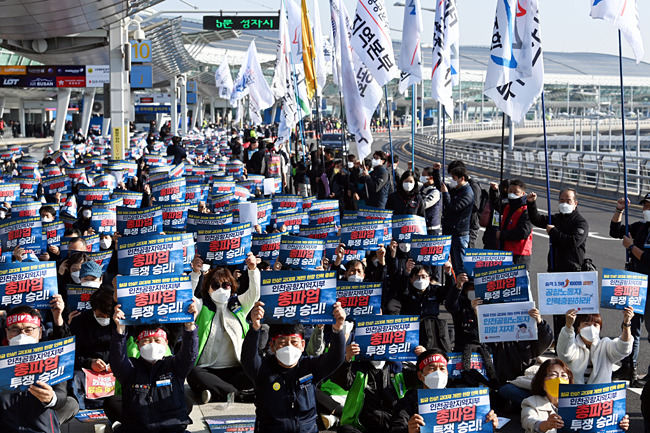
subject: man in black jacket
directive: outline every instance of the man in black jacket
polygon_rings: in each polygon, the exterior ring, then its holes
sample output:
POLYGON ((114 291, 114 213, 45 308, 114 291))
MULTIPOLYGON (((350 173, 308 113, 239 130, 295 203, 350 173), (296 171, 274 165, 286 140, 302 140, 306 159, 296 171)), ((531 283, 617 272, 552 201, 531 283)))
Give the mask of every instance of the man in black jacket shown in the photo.
POLYGON ((464 272, 464 268, 463 261, 465 253, 465 249, 468 248, 472 212, 474 200, 474 194, 468 181, 469 175, 464 167, 456 167, 451 170, 452 179, 449 190, 444 182, 440 185, 443 201, 443 234, 452 236, 450 256, 454 271, 459 274, 464 272))
POLYGON ((185 148, 181 145, 181 138, 178 136, 174 136, 172 139, 172 144, 167 147, 167 156, 173 156, 174 158, 172 164, 177 165, 181 163, 187 156, 185 148))
POLYGON ((365 183, 368 193, 368 197, 365 202, 369 206, 379 208, 385 208, 389 193, 389 184, 390 178, 385 166, 387 159, 386 154, 382 151, 378 150, 373 154, 372 165, 372 170, 370 173, 364 166, 359 177, 360 182, 365 183))
MULTIPOLYGON (((479 182, 475 178, 468 176, 467 180, 471 188, 474 195, 474 199, 470 224, 470 232, 468 244, 468 248, 475 248, 480 226, 479 222, 481 209, 480 209, 482 193, 482 189, 479 182)), ((462 167, 467 169, 463 161, 459 160, 454 160, 448 164, 448 173, 450 176, 453 169, 457 167, 462 167)))

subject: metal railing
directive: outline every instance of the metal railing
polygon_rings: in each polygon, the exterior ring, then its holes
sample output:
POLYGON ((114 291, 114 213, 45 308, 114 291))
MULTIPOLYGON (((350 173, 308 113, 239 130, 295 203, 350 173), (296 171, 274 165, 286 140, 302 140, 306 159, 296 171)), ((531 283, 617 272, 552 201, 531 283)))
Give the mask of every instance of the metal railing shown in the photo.
MULTIPOLYGON (((623 174, 623 157, 619 154, 609 154, 549 149, 549 178, 552 183, 600 195, 623 194, 624 189, 623 174)), ((486 171, 494 173, 497 180, 500 172, 501 150, 500 144, 456 139, 446 139, 446 162, 456 159, 463 160, 467 166, 479 171, 486 171)), ((509 178, 537 179, 546 180, 546 173, 543 149, 515 146, 513 150, 505 149, 504 160, 504 173, 509 178)), ((628 194, 639 195, 650 190, 650 157, 638 157, 627 155, 628 179, 628 194)), ((417 134, 415 138, 415 154, 432 162, 442 160, 442 143, 432 135, 417 134)), ((636 137, 632 136, 626 140, 629 148, 636 137)))

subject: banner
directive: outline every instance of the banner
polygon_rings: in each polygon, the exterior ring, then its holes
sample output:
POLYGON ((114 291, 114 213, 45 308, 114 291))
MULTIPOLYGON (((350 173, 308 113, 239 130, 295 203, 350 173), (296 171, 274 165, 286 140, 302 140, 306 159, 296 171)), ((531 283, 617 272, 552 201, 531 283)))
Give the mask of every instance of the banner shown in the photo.
MULTIPOLYGON (((19 191, 20 195, 27 196, 34 196, 37 194, 38 184, 40 183, 39 179, 36 179, 24 177, 14 177, 13 181, 19 183, 19 191)), ((7 201, 2 197, 0 196, 3 201, 7 201)), ((11 197, 16 197, 13 193, 11 197)))
MULTIPOLYGON (((455 352, 451 353, 448 353, 449 359, 447 366, 448 373, 450 378, 460 378, 463 370, 463 362, 462 364, 463 353, 459 352, 455 352)), ((487 378, 487 374, 483 360, 482 355, 473 351, 470 355, 470 368, 476 370, 480 373, 487 378)))
POLYGON ((193 205, 198 205, 201 201, 205 202, 207 200, 209 189, 207 185, 201 184, 192 185, 186 182, 186 188, 185 201, 193 205))
POLYGON ((2 249, 6 251, 8 250, 12 251, 19 246, 25 249, 26 251, 31 250, 37 256, 42 253, 42 229, 40 216, 33 216, 35 217, 13 218, 0 222, 0 240, 2 245, 2 249))
POLYGON ((380 245, 389 244, 391 235, 391 225, 390 220, 369 220, 357 219, 343 222, 341 226, 341 242, 345 244, 347 248, 354 249, 378 250, 380 245), (388 237, 388 242, 385 241, 388 237))
POLYGON ((0 200, 4 202, 6 201, 11 202, 19 200, 20 192, 20 185, 16 183, 0 183, 0 200))
POLYGON ((270 223, 272 212, 272 199, 254 199, 250 201, 257 204, 257 217, 258 225, 264 228, 270 223))
POLYGON ((569 309, 575 309, 579 311, 579 314, 593 314, 598 313, 599 309, 598 294, 598 271, 590 272, 539 273, 537 277, 538 285, 539 303, 539 310, 542 315, 549 314, 555 314, 564 315, 569 309))
POLYGON ((337 227, 341 225, 339 209, 323 210, 315 210, 312 208, 309 212, 309 217, 310 225, 316 225, 327 224, 334 223, 337 227))
POLYGON ((183 272, 183 244, 181 235, 146 235, 122 238, 118 238, 117 243, 118 273, 122 275, 139 276, 158 276, 162 274, 179 274, 183 272))
POLYGON ((308 208, 311 212, 331 210, 335 210, 339 211, 339 200, 324 200, 326 199, 318 200, 312 200, 309 202, 306 201, 306 199, 303 199, 303 210, 308 208))
POLYGON ((581 432, 615 433, 623 432, 618 425, 626 413, 626 384, 621 382, 588 385, 584 384, 559 384, 558 413, 562 418, 565 427, 560 431, 583 433, 581 432))
POLYGON ((39 211, 43 204, 39 201, 16 201, 12 203, 11 210, 11 217, 14 219, 24 217, 29 217, 40 216, 39 211))
POLYGON ((336 272, 332 271, 324 272, 298 271, 276 271, 262 273, 260 300, 265 304, 265 312, 264 321, 269 324, 278 323, 328 324, 335 323, 333 316, 333 306, 336 301, 336 272))
POLYGON ((355 330, 355 341, 360 347, 361 353, 354 359, 365 360, 415 361, 417 357, 413 351, 419 344, 419 316, 376 316, 362 316, 357 318, 355 330))
POLYGON ((281 241, 278 261, 291 269, 304 270, 313 270, 317 267, 322 265, 322 261, 324 249, 324 245, 322 240, 289 236, 282 236, 281 241))
POLYGON ((19 350, 14 346, 0 346, 0 394, 28 391, 30 385, 34 384, 38 381, 44 382, 51 386, 70 379, 73 377, 75 358, 75 336, 59 340, 42 342, 34 344, 21 345, 19 350))
POLYGON ((421 428, 422 433, 426 431, 431 432, 467 433, 472 432, 493 432, 493 426, 492 422, 486 422, 486 417, 491 410, 489 393, 490 389, 486 387, 474 388, 428 389, 418 389, 418 412, 424 419, 425 427, 421 428))
POLYGON ((85 374, 85 382, 86 398, 91 400, 104 398, 115 395, 115 385, 116 379, 112 372, 101 372, 99 373, 83 368, 82 369, 85 374))
POLYGON ((467 248, 465 251, 465 257, 463 261, 463 265, 465 272, 468 276, 474 276, 474 272, 483 268, 508 265, 513 263, 512 252, 496 250, 476 249, 467 248))
POLYGON ((411 235, 411 248, 408 255, 418 264, 434 266, 444 265, 449 259, 451 244, 451 236, 431 236, 411 235))
POLYGON ((122 203, 124 207, 133 208, 140 208, 142 201, 143 194, 136 192, 121 190, 115 190, 111 196, 113 199, 117 199, 122 198, 122 203))
POLYGON ((106 234, 111 235, 115 233, 116 229, 116 212, 108 210, 97 209, 93 208, 91 219, 91 226, 97 234, 106 234))
POLYGON ((479 335, 481 343, 537 340, 537 321, 527 313, 531 310, 535 308, 534 302, 519 302, 517 303, 504 303, 488 305, 478 305, 477 311, 479 331, 479 335))
POLYGON ((530 291, 529 278, 526 265, 514 265, 506 267, 493 267, 483 271, 476 272, 474 276, 475 296, 483 299, 483 304, 498 303, 521 302, 527 302, 533 300, 530 291))
POLYGON ((180 202, 176 203, 166 203, 161 205, 163 224, 163 231, 167 228, 180 229, 184 229, 186 225, 186 221, 190 204, 185 202, 180 202))
POLYGON ((337 299, 346 313, 347 318, 362 316, 376 315, 380 314, 382 295, 382 283, 375 283, 339 281, 337 285, 337 299))
POLYGON ((271 263, 278 257, 280 249, 280 245, 282 233, 261 234, 252 233, 251 251, 255 256, 271 263))
POLYGON ((91 309, 90 300, 90 296, 98 289, 94 288, 77 285, 68 284, 66 290, 67 294, 67 298, 66 305, 69 309, 81 311, 89 310, 91 309))
POLYGON ((196 251, 206 263, 211 263, 219 265, 234 265, 244 263, 247 255, 251 248, 252 231, 250 222, 245 224, 223 225, 218 228, 204 229, 199 229, 197 233, 197 238, 196 251))
POLYGON ((129 207, 118 207, 116 219, 117 225, 117 231, 123 236, 138 236, 148 234, 156 234, 162 232, 162 210, 161 206, 153 206, 148 208, 137 209, 133 209, 129 207))
POLYGON ((181 275, 177 276, 169 275, 151 279, 139 277, 125 277, 117 275, 117 295, 118 301, 127 319, 121 320, 121 324, 130 325, 157 323, 184 323, 193 321, 193 315, 186 312, 193 301, 193 293, 190 275, 181 275))
POLYGON ((276 194, 272 199, 273 210, 286 209, 296 209, 294 208, 302 209, 302 203, 303 197, 299 195, 276 194))
POLYGON ((628 306, 632 307, 636 314, 645 314, 645 308, 647 297, 648 275, 626 271, 604 268, 603 273, 601 287, 601 308, 616 309, 621 310, 628 306))
POLYGON ((392 217, 392 238, 399 243, 411 242, 412 235, 427 235, 427 227, 425 218, 415 215, 399 215, 392 217))
POLYGON ((185 179, 181 178, 175 178, 173 179, 166 179, 159 181, 151 182, 151 194, 157 203, 169 202, 184 201, 186 192, 185 183, 185 179))

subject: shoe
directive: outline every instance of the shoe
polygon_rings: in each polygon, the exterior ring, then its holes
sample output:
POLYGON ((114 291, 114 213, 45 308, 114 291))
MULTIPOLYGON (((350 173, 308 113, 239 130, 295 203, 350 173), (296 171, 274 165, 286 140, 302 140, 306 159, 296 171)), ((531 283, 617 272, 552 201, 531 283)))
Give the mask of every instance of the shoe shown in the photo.
POLYGON ((115 421, 111 426, 111 431, 114 432, 121 426, 121 422, 117 421, 115 421))
POLYGON ((321 414, 321 420, 326 430, 328 430, 338 424, 338 419, 336 416, 323 414, 322 416, 321 414))
POLYGON ((630 372, 629 381, 629 387, 632 388, 644 388, 646 382, 645 378, 641 379, 638 376, 637 368, 633 367, 630 372))
POLYGON ((210 402, 212 396, 210 391, 206 389, 207 390, 203 390, 200 395, 200 400, 202 404, 206 404, 210 402))
POLYGON ((629 365, 623 364, 621 367, 612 374, 612 380, 615 381, 623 381, 630 380, 631 370, 629 365))
POLYGON ((254 389, 250 388, 252 389, 241 390, 237 392, 235 401, 241 403, 251 403, 255 402, 256 397, 254 389))

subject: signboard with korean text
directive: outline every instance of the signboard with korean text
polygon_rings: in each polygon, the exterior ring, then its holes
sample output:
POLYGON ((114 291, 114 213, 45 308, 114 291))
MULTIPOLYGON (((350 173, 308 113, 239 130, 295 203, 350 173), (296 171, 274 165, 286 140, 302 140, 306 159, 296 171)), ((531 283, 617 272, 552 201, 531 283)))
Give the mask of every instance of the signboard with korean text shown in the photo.
POLYGON ((345 244, 348 249, 353 249, 378 250, 380 246, 390 242, 392 228, 390 220, 372 220, 356 219, 358 220, 343 221, 341 227, 341 242, 345 244))
POLYGON ((49 305, 52 297, 58 293, 56 262, 27 262, 25 263, 4 263, 0 264, 0 304, 7 310, 18 305, 26 304, 38 309, 50 309, 49 305))
POLYGON ((118 207, 116 219, 117 223, 117 231, 123 236, 136 236, 148 234, 156 234, 162 232, 162 210, 161 206, 153 206, 148 208, 140 208, 118 207))
POLYGON ((216 16, 209 16, 207 15, 203 17, 203 30, 279 30, 279 15, 238 15, 216 16))
POLYGON ((400 243, 411 241, 412 235, 427 235, 427 229, 426 220, 422 217, 415 215, 398 215, 392 217, 392 235, 393 239, 400 243))
POLYGON ((34 217, 12 218, 4 220, 0 223, 0 240, 4 251, 9 250, 13 251, 15 248, 20 246, 26 250, 31 250, 37 256, 41 254, 42 250, 42 228, 40 216, 32 216, 34 217))
POLYGON ((313 270, 322 264, 324 245, 322 240, 316 239, 304 238, 292 236, 282 236, 278 261, 291 269, 304 270, 313 270))
MULTIPOLYGON (((448 353, 449 359, 447 367, 450 378, 456 378, 461 376, 461 371, 463 371, 463 353, 459 352, 451 352, 453 353, 448 353)), ((484 363, 482 357, 480 353, 472 352, 470 355, 470 368, 476 370, 480 373, 487 378, 487 374, 484 363)))
POLYGON ((587 432, 610 433, 619 433, 624 431, 618 426, 626 413, 626 384, 622 382, 595 384, 559 384, 558 414, 563 418, 564 426, 561 432, 569 432, 582 433, 587 432))
POLYGON ((346 313, 346 318, 352 318, 365 315, 376 315, 380 314, 382 295, 382 283, 360 282, 339 281, 337 285, 337 299, 346 313))
POLYGON ((250 223, 241 224, 223 225, 218 227, 207 229, 198 229, 197 234, 196 252, 200 254, 204 262, 220 265, 234 265, 244 263, 247 255, 251 248, 252 231, 250 223))
POLYGON ((591 271, 589 272, 539 273, 537 277, 538 284, 539 308, 541 315, 552 314, 564 315, 568 310, 573 309, 578 310, 579 314, 587 314, 598 313, 599 309, 598 271, 591 271))
POLYGON ((603 273, 601 287, 601 307, 611 309, 623 309, 628 306, 632 307, 635 314, 645 314, 645 308, 647 297, 648 279, 648 275, 627 271, 604 268, 603 273))
POLYGON ((408 255, 418 264, 435 266, 444 265, 449 259, 451 244, 451 236, 431 236, 411 235, 411 248, 408 255))
POLYGON ((419 316, 385 316, 376 315, 372 316, 361 316, 356 318, 355 341, 360 347, 361 353, 354 359, 367 360, 415 361, 417 357, 414 350, 419 344, 419 316))
POLYGON ((489 387, 479 388, 422 389, 418 389, 418 413, 423 417, 425 426, 420 429, 421 433, 445 432, 454 433, 487 432, 493 432, 493 424, 485 420, 491 409, 490 404, 489 387))
POLYGON ((475 292, 476 297, 482 298, 484 304, 495 303, 518 302, 524 302, 532 300, 530 292, 529 278, 526 266, 522 264, 503 267, 493 267, 480 271, 476 271, 474 276, 475 292))
POLYGON ((153 323, 185 323, 193 320, 193 315, 187 312, 192 300, 193 293, 190 275, 164 275, 151 278, 135 277, 125 277, 117 275, 117 294, 118 302, 125 314, 126 319, 121 320, 121 324, 130 325, 153 323))
POLYGON ((468 276, 473 276, 475 271, 478 270, 489 267, 502 266, 508 265, 513 263, 512 252, 506 251, 467 248, 465 251, 465 257, 463 261, 463 265, 465 272, 468 276))
POLYGON ((531 310, 535 308, 534 302, 518 302, 516 303, 502 303, 486 305, 479 305, 477 311, 479 334, 481 343, 485 343, 515 341, 528 341, 537 339, 537 321, 527 313, 531 310))
POLYGON ((261 234, 253 233, 252 236, 251 251, 255 256, 267 261, 271 262, 275 260, 279 254, 282 235, 282 233, 261 234))
POLYGON ((97 289, 95 288, 69 284, 66 289, 67 295, 67 300, 66 305, 69 309, 74 310, 83 311, 91 309, 90 301, 90 297, 97 289))
POLYGON ((119 275, 142 276, 159 276, 163 274, 179 274, 183 272, 183 244, 181 234, 173 235, 144 235, 118 238, 117 245, 118 271, 119 275))

